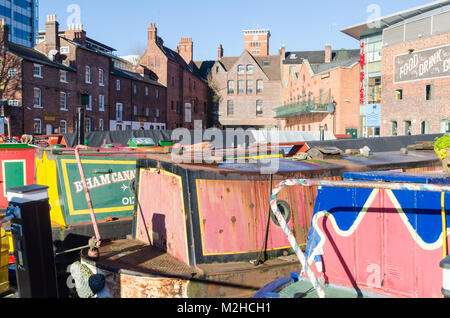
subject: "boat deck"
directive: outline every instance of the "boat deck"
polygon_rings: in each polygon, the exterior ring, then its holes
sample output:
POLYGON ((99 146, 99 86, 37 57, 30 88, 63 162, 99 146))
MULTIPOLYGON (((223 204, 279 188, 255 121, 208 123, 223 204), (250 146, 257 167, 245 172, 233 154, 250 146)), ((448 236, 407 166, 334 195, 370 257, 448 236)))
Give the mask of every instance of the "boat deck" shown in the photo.
MULTIPOLYGON (((301 268, 300 264, 295 256, 282 257, 270 260, 261 265, 256 266, 248 262, 219 263, 198 265, 194 268, 180 261, 158 249, 135 240, 119 240, 106 243, 100 249, 100 258, 95 262, 86 258, 87 250, 83 251, 83 261, 101 270, 108 276, 112 274, 144 278, 154 278, 183 280, 191 283, 188 293, 189 297, 197 298, 202 297, 250 297, 266 284, 280 276, 286 275, 301 268)), ((112 286, 112 290, 122 289, 126 286, 112 286)))

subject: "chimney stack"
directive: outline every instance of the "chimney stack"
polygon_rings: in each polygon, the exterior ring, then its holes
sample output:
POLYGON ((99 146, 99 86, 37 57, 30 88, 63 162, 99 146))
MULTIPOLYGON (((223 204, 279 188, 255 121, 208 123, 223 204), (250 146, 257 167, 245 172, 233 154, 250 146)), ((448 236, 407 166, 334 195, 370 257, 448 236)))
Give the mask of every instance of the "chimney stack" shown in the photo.
POLYGON ((86 33, 83 29, 83 25, 81 24, 70 24, 68 27, 70 28, 65 32, 65 36, 70 40, 75 41, 81 44, 85 45, 86 43, 86 33))
POLYGON ((184 60, 188 65, 193 61, 193 43, 192 38, 183 38, 180 40, 179 47, 179 52, 178 52, 184 60))
POLYGON ((7 24, 6 25, 6 20, 5 18, 1 18, 0 21, 0 47, 4 47, 8 45, 9 41, 9 28, 7 24))
POLYGON ((223 44, 220 44, 218 50, 218 58, 219 60, 223 58, 224 51, 222 45, 223 44))
POLYGON ((56 15, 47 15, 47 20, 45 24, 46 30, 45 36, 45 40, 46 52, 48 52, 52 50, 56 50, 58 51, 60 50, 60 46, 59 29, 59 24, 56 20, 56 15))
POLYGON ((332 49, 331 44, 326 44, 325 49, 325 63, 330 63, 332 60, 332 49))
POLYGON ((151 23, 148 29, 148 42, 151 43, 156 43, 158 38, 157 37, 157 29, 155 24, 153 23, 151 23))

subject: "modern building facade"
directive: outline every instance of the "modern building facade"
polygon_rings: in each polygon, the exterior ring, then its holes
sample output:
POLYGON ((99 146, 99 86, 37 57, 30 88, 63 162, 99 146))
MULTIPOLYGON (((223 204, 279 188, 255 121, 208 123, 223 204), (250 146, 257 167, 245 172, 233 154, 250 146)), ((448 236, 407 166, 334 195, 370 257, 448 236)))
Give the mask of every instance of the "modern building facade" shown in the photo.
POLYGON ((381 136, 387 136, 450 133, 450 3, 449 5, 430 11, 422 13, 386 28, 383 32, 382 67, 382 97, 381 120, 381 136))
POLYGON ((412 17, 440 8, 450 3, 448 0, 443 1, 441 0, 417 7, 381 17, 371 21, 366 21, 341 30, 344 33, 358 40, 360 44, 360 78, 359 97, 360 101, 359 114, 359 127, 360 137, 377 137, 381 135, 381 118, 383 97, 382 89, 383 85, 382 80, 382 66, 383 34, 383 30, 412 17))
POLYGON ((9 39, 11 42, 29 47, 32 47, 36 44, 39 24, 38 6, 39 6, 38 0, 0 0, 0 18, 4 18, 9 29, 9 39))

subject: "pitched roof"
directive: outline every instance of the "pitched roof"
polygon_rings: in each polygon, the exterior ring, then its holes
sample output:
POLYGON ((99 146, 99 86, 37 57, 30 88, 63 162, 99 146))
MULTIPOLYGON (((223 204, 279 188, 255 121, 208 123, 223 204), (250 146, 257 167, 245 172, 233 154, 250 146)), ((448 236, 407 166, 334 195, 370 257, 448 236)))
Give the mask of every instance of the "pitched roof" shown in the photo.
POLYGON ((115 68, 111 73, 111 74, 119 77, 126 78, 132 80, 144 82, 149 84, 164 87, 166 86, 161 83, 160 83, 154 79, 147 77, 142 76, 141 74, 124 70, 115 68))
MULTIPOLYGON (((303 59, 307 59, 311 65, 316 64, 321 64, 325 63, 325 50, 320 50, 318 51, 298 51, 286 52, 286 56, 284 64, 302 64, 303 59)), ((343 49, 341 50, 332 50, 332 61, 336 60, 341 59, 340 55, 342 52, 346 52, 347 58, 351 58, 358 57, 359 59, 360 53, 360 49, 351 49, 349 50, 343 49)))
POLYGON ((9 42, 7 45, 6 49, 13 54, 26 60, 31 62, 45 65, 70 71, 75 71, 75 69, 67 66, 58 62, 50 60, 47 55, 35 49, 20 45, 15 43, 9 42))
MULTIPOLYGON (((271 80, 280 80, 281 78, 280 59, 279 55, 259 56, 254 56, 248 53, 255 61, 267 76, 271 80)), ((222 57, 219 61, 223 66, 227 72, 229 71, 240 57, 241 56, 236 56, 232 57, 222 57)))
POLYGON ((176 52, 169 48, 157 42, 156 43, 156 44, 169 60, 178 64, 186 70, 191 73, 198 78, 203 81, 206 82, 206 78, 202 76, 200 71, 195 64, 196 63, 191 63, 194 65, 192 66, 186 63, 184 59, 176 52))
POLYGON ((195 66, 198 70, 199 74, 204 78, 206 78, 216 61, 198 61, 194 62, 195 66))

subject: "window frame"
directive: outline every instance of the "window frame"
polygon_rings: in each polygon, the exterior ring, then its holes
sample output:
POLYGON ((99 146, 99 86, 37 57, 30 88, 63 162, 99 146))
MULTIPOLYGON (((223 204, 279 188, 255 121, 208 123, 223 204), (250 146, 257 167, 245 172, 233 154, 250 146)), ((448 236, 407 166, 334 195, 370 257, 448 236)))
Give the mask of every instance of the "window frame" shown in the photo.
POLYGON ((67 93, 62 91, 60 93, 60 110, 65 111, 69 110, 68 109, 67 100, 67 93), (63 103, 63 95, 64 97, 64 105, 63 105, 62 101, 63 103))
POLYGON ((85 83, 88 84, 92 84, 91 71, 91 67, 86 65, 85 68, 85 83))
POLYGON ((34 108, 43 108, 42 103, 42 89, 38 87, 34 87, 33 94, 33 100, 34 108), (37 105, 36 100, 36 94, 37 90, 39 93, 38 99, 39 97, 39 102, 37 105))

